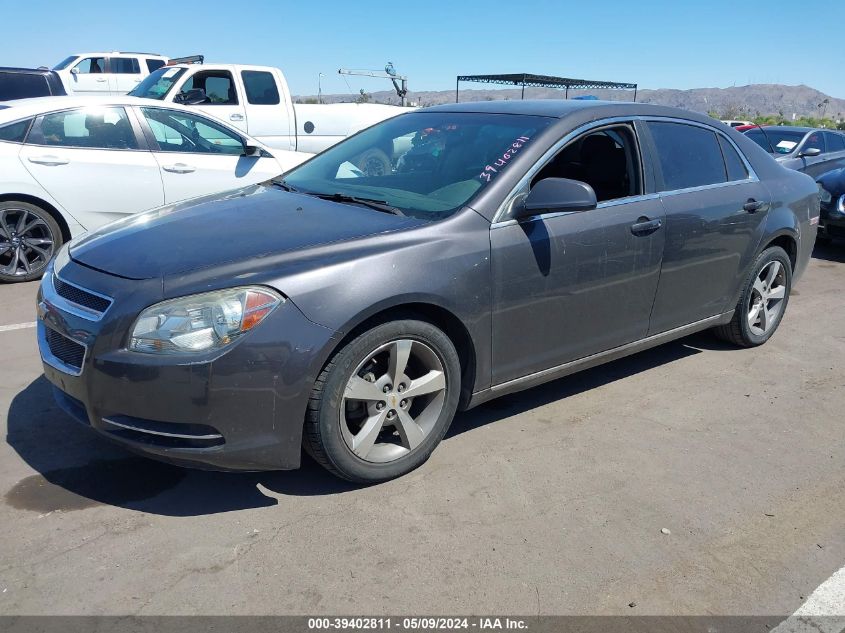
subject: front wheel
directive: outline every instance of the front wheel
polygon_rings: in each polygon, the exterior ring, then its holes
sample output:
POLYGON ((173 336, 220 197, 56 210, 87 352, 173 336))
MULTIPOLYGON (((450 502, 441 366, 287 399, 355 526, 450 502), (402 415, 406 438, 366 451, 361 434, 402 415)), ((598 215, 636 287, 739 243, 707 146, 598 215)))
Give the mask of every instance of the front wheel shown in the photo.
POLYGON ((358 483, 374 483, 398 477, 416 468, 426 460, 445 434, 457 409, 460 389, 460 364, 454 345, 442 331, 427 322, 408 319, 381 324, 353 339, 333 357, 318 377, 309 404, 305 426, 304 441, 306 449, 319 463, 338 476, 358 483))
POLYGON ((31 281, 41 277, 46 266, 63 243, 61 230, 56 221, 49 213, 40 207, 28 203, 13 201, 0 202, 0 282, 10 283, 31 281))
POLYGON ((774 246, 767 249, 759 255, 745 283, 742 294, 730 322, 715 329, 716 335, 727 341, 743 347, 757 346, 766 342, 774 333, 783 318, 790 295, 792 279, 792 266, 788 255, 782 248, 774 246))

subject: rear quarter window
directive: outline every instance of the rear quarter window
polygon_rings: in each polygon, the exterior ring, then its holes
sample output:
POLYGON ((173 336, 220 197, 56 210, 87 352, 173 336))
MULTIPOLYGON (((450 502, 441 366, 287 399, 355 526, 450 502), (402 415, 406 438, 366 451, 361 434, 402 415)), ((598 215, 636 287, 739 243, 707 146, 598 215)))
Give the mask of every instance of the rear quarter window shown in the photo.
POLYGON ((28 119, 26 120, 0 126, 0 141, 19 143, 23 143, 25 139, 31 123, 33 119, 28 119))
POLYGON ((728 140, 719 134, 718 139, 724 159, 727 172, 728 181, 737 181, 747 179, 749 175, 747 168, 737 152, 728 140))
POLYGON ((145 61, 149 74, 157 70, 165 65, 165 61, 158 59, 146 59, 145 61))
POLYGON ((649 122, 648 127, 651 132, 658 156, 658 165, 662 173, 663 182, 662 191, 668 191, 715 184, 726 182, 725 164, 716 133, 705 128, 678 123, 662 122, 649 122))
POLYGON ((47 96, 51 95, 51 91, 45 75, 31 73, 0 73, 0 101, 47 96))

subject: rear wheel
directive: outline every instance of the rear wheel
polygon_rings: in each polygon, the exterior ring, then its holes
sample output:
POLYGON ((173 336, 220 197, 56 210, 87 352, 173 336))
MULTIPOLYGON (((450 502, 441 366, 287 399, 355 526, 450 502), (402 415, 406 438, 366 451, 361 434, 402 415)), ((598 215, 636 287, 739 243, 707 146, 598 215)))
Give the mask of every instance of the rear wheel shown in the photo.
POLYGON ((0 282, 12 283, 30 281, 41 277, 46 266, 63 243, 63 239, 60 227, 52 215, 42 208, 28 203, 13 201, 0 202, 0 282))
POLYGON ((748 277, 731 321, 715 329, 716 334, 721 338, 740 346, 749 347, 763 344, 772 336, 782 320, 790 296, 792 277, 792 268, 790 259, 783 249, 775 246, 767 249, 759 255, 748 277))
POLYGON ((460 388, 460 366, 456 350, 448 337, 432 324, 416 320, 400 320, 376 326, 350 342, 333 357, 317 380, 310 400, 305 427, 304 442, 309 453, 331 472, 350 481, 372 483, 394 478, 413 470, 426 460, 445 434, 456 411, 460 388))

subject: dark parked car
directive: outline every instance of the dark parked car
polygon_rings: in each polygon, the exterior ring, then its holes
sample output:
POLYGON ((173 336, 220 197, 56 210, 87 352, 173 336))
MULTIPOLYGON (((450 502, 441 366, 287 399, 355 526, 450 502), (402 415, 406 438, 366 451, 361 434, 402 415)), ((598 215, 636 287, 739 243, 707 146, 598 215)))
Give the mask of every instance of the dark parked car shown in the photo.
POLYGON ((833 238, 845 239, 845 167, 824 174, 817 179, 820 187, 821 208, 818 235, 819 240, 829 240, 833 238))
POLYGON ((0 67, 0 102, 19 99, 59 95, 67 95, 60 78, 56 72, 45 68, 35 69, 0 67))
POLYGON ((839 131, 787 126, 759 126, 745 132, 746 136, 751 139, 762 148, 774 155, 779 162, 788 168, 803 172, 815 178, 824 173, 838 167, 845 167, 845 133, 839 131))
POLYGON ((371 482, 400 476, 423 463, 447 431, 456 411, 708 328, 742 347, 762 344, 774 333, 784 314, 792 285, 804 270, 813 247, 819 210, 818 185, 809 177, 782 167, 749 139, 703 116, 667 107, 587 101, 522 101, 460 104, 423 109, 382 122, 323 152, 278 180, 128 218, 64 247, 44 276, 38 298, 38 339, 46 374, 61 405, 78 420, 131 449, 177 463, 236 469, 288 469, 300 466, 301 445, 331 472, 354 481, 371 482), (385 174, 368 176, 353 168, 357 158, 374 147, 391 153, 394 165, 412 149, 416 158, 385 174), (430 160, 421 160, 419 146, 428 148, 430 160))

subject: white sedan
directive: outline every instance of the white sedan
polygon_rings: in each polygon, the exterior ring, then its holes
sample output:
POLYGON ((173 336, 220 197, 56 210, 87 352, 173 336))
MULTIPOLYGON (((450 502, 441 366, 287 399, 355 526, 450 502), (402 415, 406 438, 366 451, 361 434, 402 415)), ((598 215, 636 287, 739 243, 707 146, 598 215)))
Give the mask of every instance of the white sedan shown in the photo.
POLYGON ((50 97, 13 101, 0 106, 0 282, 36 280, 61 244, 79 234, 130 214, 204 195, 262 182, 278 175, 309 158, 311 154, 270 149, 227 124, 191 109, 173 104, 161 105, 147 100, 122 96, 114 97, 50 97))

